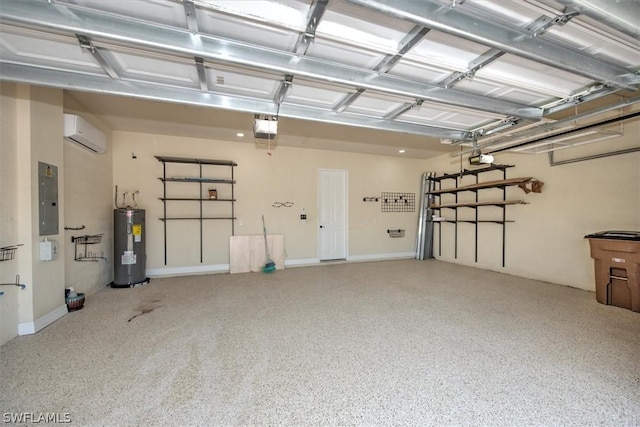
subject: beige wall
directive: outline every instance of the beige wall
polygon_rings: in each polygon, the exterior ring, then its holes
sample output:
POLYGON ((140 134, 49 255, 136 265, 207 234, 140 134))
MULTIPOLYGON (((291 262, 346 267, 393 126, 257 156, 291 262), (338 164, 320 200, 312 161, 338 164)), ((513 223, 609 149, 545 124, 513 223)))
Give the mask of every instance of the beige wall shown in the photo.
MULTIPOLYGON (((18 215, 16 203, 17 183, 17 154, 16 89, 15 85, 0 82, 0 156, 1 162, 0 169, 0 247, 14 245, 19 243, 17 230, 18 220, 18 215)), ((4 291, 4 295, 0 297, 0 345, 18 334, 18 297, 19 287, 1 286, 0 291, 4 291)), ((19 274, 18 259, 0 262, 0 283, 13 283, 17 274, 19 274)))
POLYGON ((30 163, 31 178, 30 223, 31 233, 30 237, 33 263, 31 288, 33 292, 33 318, 37 319, 65 305, 64 298, 64 265, 65 247, 63 243, 64 237, 64 184, 65 174, 62 145, 62 90, 35 87, 29 87, 31 156, 30 163), (38 162, 44 162, 58 167, 58 179, 59 231, 57 235, 46 236, 50 240, 58 240, 59 259, 47 262, 39 260, 39 242, 45 239, 39 235, 38 175, 38 162))
POLYGON ((16 164, 17 168, 15 185, 17 189, 16 195, 17 225, 18 241, 24 245, 17 253, 18 267, 22 282, 28 285, 26 289, 18 293, 18 322, 33 322, 34 318, 33 307, 33 265, 34 261, 33 254, 34 249, 32 220, 33 216, 32 202, 33 188, 32 181, 37 180, 37 171, 36 176, 32 173, 31 132, 31 87, 19 84, 16 89, 16 115, 17 159, 16 164))
MULTIPOLYGON (((105 154, 95 154, 75 144, 65 141, 63 145, 64 149, 65 179, 64 183, 65 193, 64 203, 65 207, 64 224, 69 227, 86 226, 84 230, 70 230, 64 232, 64 243, 66 248, 65 263, 65 279, 66 287, 72 287, 77 291, 88 295, 109 284, 113 279, 113 253, 112 208, 113 204, 112 171, 112 154, 109 148, 105 154), (98 256, 104 256, 108 260, 90 261, 75 261, 76 246, 71 241, 72 236, 94 235, 103 234, 100 244, 88 245, 87 250, 98 256)), ((72 98, 65 97, 64 101, 65 113, 78 114, 102 131, 110 138, 112 131, 97 118, 82 111, 82 107, 76 104, 72 98)), ((84 255, 84 246, 79 245, 77 251, 79 255, 84 255)))
POLYGON ((3 84, 2 97, 3 122, 2 133, 2 158, 11 159, 3 162, 2 173, 3 190, 0 211, 2 227, 1 242, 3 246, 20 243, 15 260, 2 263, 0 277, 3 282, 14 282, 16 274, 20 274, 20 282, 27 285, 25 290, 11 287, 2 301, 3 320, 1 330, 1 344, 19 333, 31 333, 40 329, 66 313, 64 301, 64 257, 65 251, 63 243, 64 191, 64 172, 62 152, 62 91, 19 85, 3 84), (58 166, 59 234, 46 237, 58 241, 59 259, 49 262, 39 261, 39 243, 44 239, 39 236, 38 175, 38 165, 39 161, 58 166))
MULTIPOLYGON (((516 165, 507 172, 507 178, 531 176, 545 183, 541 194, 526 194, 517 188, 509 188, 507 194, 508 199, 524 199, 531 204, 507 207, 507 219, 516 220, 506 226, 506 267, 501 266, 502 237, 501 226, 493 224, 479 224, 478 262, 474 263, 474 225, 462 223, 458 225, 458 259, 454 258, 453 224, 442 224, 442 255, 439 259, 590 290, 595 290, 593 261, 590 257, 588 240, 584 239, 585 234, 606 230, 640 230, 640 153, 621 155, 551 167, 546 155, 496 154, 496 163, 516 165)), ((615 141, 586 147, 580 152, 566 150, 557 156, 564 158, 622 148, 638 144, 638 122, 625 125, 625 137, 615 141)), ((439 174, 459 171, 459 160, 454 160, 449 156, 441 156, 428 162, 428 167, 439 174)), ((479 208, 480 219, 500 218, 501 210, 493 207, 479 208)), ((502 198, 500 190, 479 191, 479 200, 493 200, 502 198)), ((500 179, 500 172, 492 172, 480 176, 481 181, 500 179)), ((473 209, 464 208, 459 210, 460 218, 472 218, 473 209)), ((461 193, 460 200, 476 197, 472 193, 461 193)), ((474 177, 465 177, 461 185, 474 183, 474 177)), ((442 216, 453 217, 453 211, 443 210, 442 216)), ((436 234, 436 255, 438 255, 438 239, 436 234)), ((454 185, 454 181, 447 181, 447 185, 454 185)))
MULTIPOLYGON (((235 173, 236 184, 236 235, 262 234, 261 214, 264 214, 269 233, 284 234, 286 254, 289 261, 314 260, 318 259, 317 177, 319 168, 346 170, 349 172, 349 229, 349 259, 366 259, 381 256, 409 256, 415 251, 415 236, 418 212, 406 213, 381 213, 379 203, 366 203, 361 200, 367 196, 379 196, 381 192, 405 192, 418 193, 424 161, 418 160, 285 147, 278 147, 269 157, 264 149, 257 149, 252 141, 241 143, 115 131, 113 135, 114 185, 119 185, 119 192, 140 190, 140 207, 146 209, 147 227, 147 269, 164 269, 163 240, 163 223, 157 219, 162 216, 162 184, 158 179, 162 174, 162 164, 152 156, 157 155, 232 160, 238 163, 235 173), (385 231, 390 228, 406 230, 406 238, 390 239, 385 231), (294 202, 292 208, 273 208, 273 202, 294 202), (304 208, 308 218, 305 223, 298 218, 304 208)), ((199 232, 197 222, 169 222, 168 227, 168 267, 184 267, 200 265, 199 252, 199 232)), ((205 241, 203 265, 221 265, 229 263, 228 239, 231 229, 229 221, 210 221, 205 224, 205 241)), ((197 184, 168 184, 169 196, 197 196, 197 184)), ((175 215, 194 215, 198 204, 191 202, 173 202, 168 207, 168 213, 175 215)), ((197 166, 167 164, 167 176, 197 176, 197 166)), ((204 175, 227 177, 228 170, 205 167, 204 175)), ((223 214, 226 204, 218 203, 205 207, 212 213, 223 214)), ((216 183, 219 197, 224 197, 229 187, 216 183)))
MULTIPOLYGON (((20 282, 28 286, 24 291, 16 287, 2 287, 6 294, 0 297, 0 345, 19 334, 32 333, 65 315, 64 288, 72 286, 80 292, 90 292, 112 281, 112 192, 112 170, 110 153, 98 157, 63 141, 63 103, 69 103, 71 111, 78 106, 71 101, 63 101, 63 92, 59 90, 1 83, 2 126, 0 130, 0 157, 4 160, 0 172, 2 187, 0 201, 0 247, 21 243, 14 260, 0 263, 0 283, 13 283, 20 274, 20 282), (39 244, 44 238, 39 236, 38 175, 38 161, 58 166, 59 234, 46 237, 58 242, 59 259, 49 262, 40 261, 39 244), (74 247, 70 239, 72 234, 64 230, 65 224, 86 225, 86 230, 79 233, 105 233, 102 249, 110 261, 95 263, 81 263, 73 261, 74 247)), ((108 128, 83 112, 83 116, 109 134, 108 128)))
MULTIPOLYGON (((457 160, 445 155, 428 161, 278 146, 270 157, 250 139, 245 143, 127 132, 113 132, 109 153, 96 156, 62 141, 63 104, 67 112, 78 112, 108 134, 109 129, 71 100, 63 100, 63 91, 2 83, 1 88, 2 127, 0 131, 0 155, 4 160, 0 173, 3 184, 0 200, 0 246, 22 243, 15 260, 0 263, 0 282, 13 282, 17 273, 28 289, 4 288, 5 294, 0 300, 0 344, 17 335, 17 324, 33 324, 64 307, 64 288, 70 286, 89 294, 113 279, 112 232, 113 185, 118 185, 120 192, 140 190, 139 205, 147 211, 147 268, 160 273, 171 266, 194 272, 201 266, 223 266, 229 263, 228 244, 230 221, 204 222, 204 259, 200 265, 198 222, 171 222, 168 227, 168 264, 164 265, 162 209, 162 164, 152 156, 158 155, 236 160, 236 235, 262 234, 261 214, 265 215, 269 233, 284 234, 286 254, 289 265, 318 262, 318 169, 348 170, 348 259, 357 260, 409 256, 414 252, 418 213, 381 213, 379 203, 362 202, 363 197, 378 196, 383 192, 415 192, 418 207, 420 175, 425 171, 454 172, 460 167, 457 160), (59 167, 60 234, 48 237, 59 241, 60 258, 52 262, 39 262, 38 191, 37 169, 39 160, 59 167), (69 238, 77 232, 64 232, 64 225, 88 227, 82 233, 105 234, 100 246, 92 249, 108 256, 108 262, 84 263, 73 261, 73 246, 69 238), (406 229, 406 238, 389 239, 386 229, 406 229), (291 208, 274 208, 273 202, 294 202, 291 208), (298 218, 304 211, 307 221, 298 218)), ((516 164, 507 177, 530 176, 545 182, 542 194, 525 194, 515 187, 508 190, 508 198, 523 198, 531 204, 507 207, 507 219, 516 221, 506 226, 506 268, 501 266, 502 238, 500 225, 486 224, 479 225, 478 263, 474 263, 474 226, 459 223, 458 258, 453 259, 453 227, 443 223, 441 259, 591 290, 593 290, 593 264, 584 234, 607 229, 640 230, 640 153, 636 153, 550 167, 546 156, 499 154, 496 162, 516 164)), ((626 125, 624 138, 581 149, 585 154, 637 145, 640 125, 637 121, 626 125)), ((196 184, 168 184, 169 196, 197 196, 196 184)), ((171 202, 168 215, 195 215, 198 204, 171 202)), ((168 165, 168 176, 196 176, 194 166, 168 165)), ((206 204, 205 214, 228 214, 228 204, 206 204)), ((480 219, 490 219, 500 215, 499 208, 481 208, 480 219)), ((205 167, 204 176, 227 177, 228 170, 205 167)), ((220 197, 230 196, 228 186, 216 184, 204 188, 216 187, 220 197)), ((500 193, 482 192, 481 199, 500 198, 500 193)), ((558 154, 559 160, 578 154, 567 151, 558 154)), ((480 179, 500 179, 495 172, 480 179)), ((461 218, 473 214, 460 209, 461 218)), ((469 176, 461 184, 471 183, 469 176)))

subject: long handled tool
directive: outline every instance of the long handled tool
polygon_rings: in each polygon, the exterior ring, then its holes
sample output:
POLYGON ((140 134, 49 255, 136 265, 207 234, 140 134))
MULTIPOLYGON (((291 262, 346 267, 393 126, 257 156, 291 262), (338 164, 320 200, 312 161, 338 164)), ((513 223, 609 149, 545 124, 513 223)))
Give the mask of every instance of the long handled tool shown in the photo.
POLYGON ((262 215, 263 228, 264 234, 265 250, 266 258, 266 262, 264 266, 262 267, 262 271, 265 273, 269 273, 275 271, 276 269, 275 263, 272 260, 270 256, 267 241, 267 234, 265 222, 264 217, 264 215, 262 215))

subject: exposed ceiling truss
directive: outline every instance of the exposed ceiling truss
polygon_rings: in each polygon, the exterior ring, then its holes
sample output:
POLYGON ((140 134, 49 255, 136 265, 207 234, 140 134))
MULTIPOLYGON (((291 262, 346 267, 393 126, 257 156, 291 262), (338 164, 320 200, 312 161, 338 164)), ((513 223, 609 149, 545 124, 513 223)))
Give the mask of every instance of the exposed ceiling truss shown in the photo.
MULTIPOLYGON (((624 89, 634 90, 636 85, 640 82, 640 74, 614 63, 598 59, 593 56, 540 37, 543 33, 538 25, 534 24, 531 30, 517 28, 495 21, 486 20, 476 15, 465 13, 462 7, 457 8, 432 0, 422 0, 418 2, 399 2, 395 0, 347 0, 354 3, 450 34, 537 62, 572 73, 576 73, 593 80, 624 89)), ((566 23, 569 19, 558 19, 558 23, 566 23)))
POLYGON ((84 0, 3 0, 0 6, 0 78, 7 81, 110 94, 400 132, 464 143, 488 137, 486 145, 499 140, 503 132, 547 121, 550 116, 572 107, 619 93, 628 96, 640 87, 640 2, 596 0, 531 0, 513 1, 433 0, 409 1, 381 0, 307 0, 234 2, 218 0, 170 0, 103 2, 84 0))

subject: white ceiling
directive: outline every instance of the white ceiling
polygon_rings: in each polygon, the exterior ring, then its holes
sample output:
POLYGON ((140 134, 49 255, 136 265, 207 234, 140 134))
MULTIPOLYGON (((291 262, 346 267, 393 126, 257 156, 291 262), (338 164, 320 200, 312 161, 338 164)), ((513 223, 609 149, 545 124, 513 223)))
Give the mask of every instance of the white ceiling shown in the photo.
POLYGON ((599 106, 635 97, 640 80, 640 2, 595 0, 425 0, 418 1, 366 0, 119 0, 2 0, 0 7, 0 76, 3 80, 63 88, 69 101, 100 117, 114 129, 234 139, 237 131, 246 133, 245 142, 252 142, 253 114, 279 115, 278 144, 392 155, 404 147, 406 156, 425 158, 456 149, 455 143, 481 141, 490 133, 549 121, 578 107, 584 113, 596 100, 599 106), (607 15, 598 15, 598 3, 607 3, 607 15), (440 144, 441 139, 450 140, 454 145, 440 144))

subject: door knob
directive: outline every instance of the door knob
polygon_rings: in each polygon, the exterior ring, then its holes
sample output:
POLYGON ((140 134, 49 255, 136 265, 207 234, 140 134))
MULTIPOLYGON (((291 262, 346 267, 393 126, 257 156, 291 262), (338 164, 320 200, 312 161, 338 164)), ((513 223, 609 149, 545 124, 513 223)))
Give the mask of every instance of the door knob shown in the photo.
POLYGON ((322 225, 320 225, 320 228, 324 228, 324 226, 322 225))

